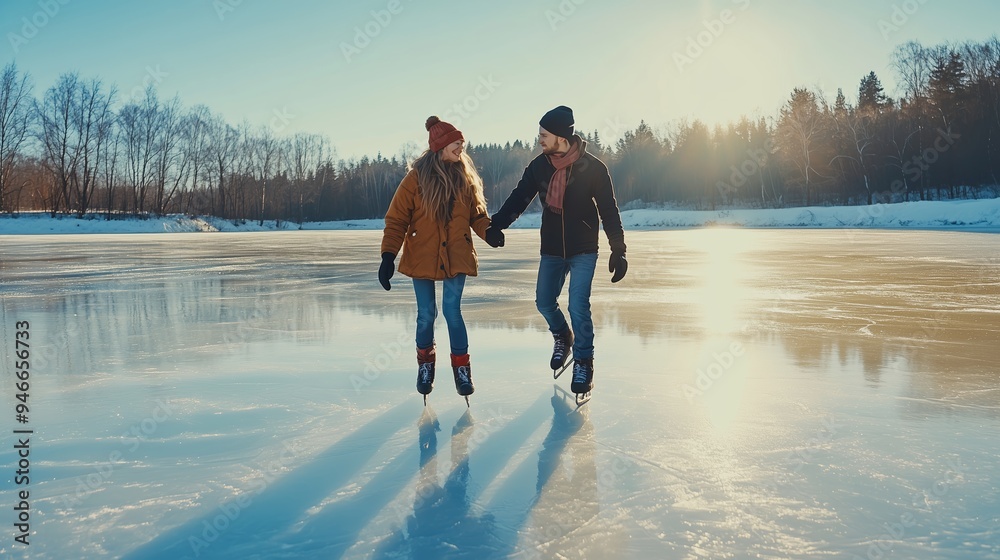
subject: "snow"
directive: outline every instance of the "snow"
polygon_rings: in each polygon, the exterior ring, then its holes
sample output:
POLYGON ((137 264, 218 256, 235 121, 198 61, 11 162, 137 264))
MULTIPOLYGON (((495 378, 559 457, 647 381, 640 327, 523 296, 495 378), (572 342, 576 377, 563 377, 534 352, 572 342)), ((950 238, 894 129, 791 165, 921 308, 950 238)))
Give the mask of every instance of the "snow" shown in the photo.
MULTIPOLYGON (((627 229, 657 229, 688 228, 720 225, 756 228, 849 228, 973 229, 1000 231, 1000 199, 910 202, 865 206, 784 208, 780 209, 728 209, 705 211, 654 208, 624 210, 621 217, 627 229)), ((283 230, 380 230, 385 226, 382 219, 298 223, 252 220, 242 220, 237 223, 213 217, 194 217, 175 215, 145 219, 130 219, 106 220, 100 215, 89 216, 85 219, 66 217, 52 218, 46 213, 24 213, 16 217, 0 216, 0 235, 94 233, 170 233, 211 231, 234 232, 249 232, 283 230)), ((521 215, 514 228, 539 228, 541 216, 536 213, 521 215)))
MULTIPOLYGON (((438 379, 426 409, 414 389, 414 298, 408 279, 396 273, 387 293, 375 281, 380 231, 304 231, 209 234, 6 236, 0 245, 0 375, 10 381, 16 322, 31 323, 31 548, 13 544, 16 451, 9 435, 0 449, 1 558, 250 559, 373 558, 682 558, 1000 558, 1000 459, 996 332, 1000 331, 1000 236, 967 231, 804 230, 709 228, 629 232, 630 272, 618 285, 599 267, 593 294, 597 354, 594 398, 578 410, 567 393, 570 373, 554 381, 546 365, 552 341, 533 303, 538 244, 534 230, 512 230, 503 249, 479 247, 481 275, 468 281, 462 309, 469 329, 476 392, 468 409, 449 378, 444 320, 438 321, 438 379)), ((984 202, 947 205, 979 228, 984 202)), ((6 387, 0 395, 2 426, 12 427, 16 399, 6 387)))

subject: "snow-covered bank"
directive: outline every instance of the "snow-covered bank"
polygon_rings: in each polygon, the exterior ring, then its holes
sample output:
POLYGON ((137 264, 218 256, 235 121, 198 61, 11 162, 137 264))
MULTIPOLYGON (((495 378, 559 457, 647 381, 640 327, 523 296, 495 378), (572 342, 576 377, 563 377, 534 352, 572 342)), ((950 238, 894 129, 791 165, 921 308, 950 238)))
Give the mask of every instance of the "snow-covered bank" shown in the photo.
POLYGON ((298 230, 371 230, 384 228, 384 221, 380 219, 325 222, 307 222, 301 226, 295 222, 268 220, 261 225, 258 220, 243 220, 233 221, 210 216, 192 217, 185 215, 173 215, 145 218, 130 218, 106 220, 103 215, 95 215, 82 218, 67 216, 52 217, 47 213, 23 213, 15 217, 0 214, 0 235, 107 233, 177 233, 200 232, 248 232, 298 230))
MULTIPOLYGON (((691 228, 717 225, 764 228, 878 228, 957 229, 968 228, 1000 230, 1000 199, 912 202, 863 206, 823 207, 805 207, 774 209, 726 209, 710 211, 663 209, 639 209, 622 211, 622 220, 627 229, 652 229, 691 228)), ((523 215, 515 225, 522 227, 539 227, 540 214, 523 215)))
MULTIPOLYGON (((718 225, 765 228, 887 228, 1000 230, 1000 199, 910 202, 867 206, 823 207, 807 207, 776 209, 727 209, 708 211, 665 209, 639 209, 622 211, 624 227, 631 229, 655 229, 688 228, 718 225)), ((246 220, 238 223, 213 217, 193 217, 176 215, 145 219, 104 220, 100 215, 82 219, 67 217, 52 218, 46 213, 24 213, 15 218, 8 215, 0 216, 0 235, 87 233, 142 233, 223 231, 228 232, 294 230, 379 230, 385 225, 381 219, 296 223, 286 222, 246 220)), ((523 215, 513 227, 538 228, 541 217, 538 213, 523 215)))

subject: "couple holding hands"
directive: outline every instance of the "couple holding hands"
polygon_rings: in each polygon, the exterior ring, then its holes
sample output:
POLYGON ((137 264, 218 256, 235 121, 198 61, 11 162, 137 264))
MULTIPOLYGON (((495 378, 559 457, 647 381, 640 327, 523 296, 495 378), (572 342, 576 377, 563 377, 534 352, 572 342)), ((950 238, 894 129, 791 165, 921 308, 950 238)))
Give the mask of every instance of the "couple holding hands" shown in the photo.
POLYGON ((589 300, 598 257, 598 232, 602 224, 611 248, 609 267, 613 283, 623 279, 627 270, 624 233, 611 179, 606 165, 586 150, 586 142, 575 133, 572 109, 560 105, 540 118, 538 142, 543 152, 532 160, 498 212, 489 217, 481 178, 466 151, 463 132, 433 116, 426 120, 430 148, 417 158, 399 185, 387 211, 381 247, 382 261, 378 274, 381 285, 389 291, 397 254, 403 249, 398 271, 412 278, 417 305, 416 336, 418 370, 417 391, 427 397, 434 385, 436 355, 433 328, 437 312, 435 285, 439 280, 443 287, 441 308, 448 327, 453 374, 458 394, 467 397, 473 393, 468 334, 460 311, 466 277, 477 275, 478 263, 471 233, 476 234, 494 248, 504 246, 504 230, 512 224, 538 195, 542 204, 541 243, 535 302, 555 340, 550 366, 555 371, 567 366, 571 351, 574 360, 571 390, 579 396, 589 393, 593 387, 594 330, 589 300), (569 323, 561 310, 557 300, 569 275, 569 323))

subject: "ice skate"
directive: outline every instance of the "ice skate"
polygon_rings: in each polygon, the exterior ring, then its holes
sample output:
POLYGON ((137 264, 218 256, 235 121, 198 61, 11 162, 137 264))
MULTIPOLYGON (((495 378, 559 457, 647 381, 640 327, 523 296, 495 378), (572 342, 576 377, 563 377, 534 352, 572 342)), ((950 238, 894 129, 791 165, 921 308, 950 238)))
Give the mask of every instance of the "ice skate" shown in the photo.
POLYGON ((467 405, 469 407, 469 396, 474 393, 475 388, 472 379, 470 359, 468 354, 457 356, 452 353, 451 358, 456 389, 459 395, 465 397, 467 405))
POLYGON ((550 367, 553 371, 553 378, 556 379, 571 365, 572 347, 574 340, 574 336, 568 324, 564 332, 553 334, 554 342, 552 355, 550 361, 550 367))
POLYGON ((589 401, 594 384, 593 383, 594 370, 592 358, 574 360, 573 369, 573 377, 571 385, 571 391, 576 394, 577 405, 581 405, 589 401))
POLYGON ((416 386, 417 390, 424 398, 425 407, 427 402, 427 395, 432 392, 435 375, 435 367, 436 357, 435 346, 425 349, 417 349, 417 355, 418 369, 416 386))

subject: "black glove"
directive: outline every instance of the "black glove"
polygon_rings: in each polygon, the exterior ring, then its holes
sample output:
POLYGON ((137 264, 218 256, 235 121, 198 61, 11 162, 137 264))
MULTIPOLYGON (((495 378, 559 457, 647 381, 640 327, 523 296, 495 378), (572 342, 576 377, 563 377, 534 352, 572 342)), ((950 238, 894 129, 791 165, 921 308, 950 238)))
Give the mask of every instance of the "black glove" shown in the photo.
POLYGON ((612 283, 616 283, 623 279, 626 274, 628 268, 628 264, 624 253, 612 252, 609 263, 609 272, 613 273, 611 281, 612 283))
POLYGON ((395 269, 394 263, 395 255, 389 252, 384 252, 382 255, 382 261, 378 273, 378 278, 380 283, 385 290, 389 291, 391 288, 389 280, 393 276, 395 269))
POLYGON ((505 236, 502 230, 491 225, 485 232, 485 240, 491 247, 496 248, 503 247, 505 243, 505 236))

